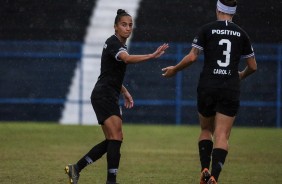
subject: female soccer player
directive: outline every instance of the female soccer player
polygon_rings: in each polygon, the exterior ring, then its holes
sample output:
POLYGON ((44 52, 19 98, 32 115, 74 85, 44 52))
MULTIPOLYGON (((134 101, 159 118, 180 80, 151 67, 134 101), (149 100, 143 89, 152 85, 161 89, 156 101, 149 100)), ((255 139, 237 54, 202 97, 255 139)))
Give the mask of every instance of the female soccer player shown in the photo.
POLYGON ((154 53, 145 55, 129 55, 127 51, 126 40, 131 35, 133 28, 133 23, 132 18, 125 10, 118 9, 114 24, 115 34, 107 39, 103 48, 101 60, 101 73, 91 95, 91 102, 97 117, 98 122, 101 126, 106 139, 95 146, 75 164, 70 164, 66 166, 65 170, 69 177, 70 184, 77 184, 81 170, 89 164, 93 163, 107 153, 107 179, 106 184, 116 184, 116 177, 119 165, 120 157, 120 149, 123 138, 122 127, 122 118, 121 111, 118 104, 120 93, 124 96, 124 104, 126 108, 132 108, 134 104, 133 99, 129 92, 122 84, 123 82, 127 64, 143 62, 152 59, 157 58, 164 54, 165 50, 168 48, 168 44, 161 45, 154 53))
POLYGON ((192 48, 189 54, 184 57, 177 65, 163 68, 163 77, 169 77, 173 76, 178 72, 189 66, 196 61, 201 51, 204 51, 204 65, 200 77, 197 90, 197 102, 198 112, 201 129, 198 146, 199 146, 199 154, 201 165, 201 175, 200 184, 216 184, 226 158, 228 151, 228 141, 233 123, 239 108, 240 84, 240 80, 245 78, 257 70, 257 66, 253 50, 248 35, 239 26, 232 22, 232 18, 236 11, 237 4, 236 0, 218 0, 216 9, 217 21, 212 22, 202 27, 192 42, 192 48), (238 67, 241 55, 246 60, 246 68, 242 71, 238 72, 238 67), (211 160, 211 174, 209 170, 211 160))

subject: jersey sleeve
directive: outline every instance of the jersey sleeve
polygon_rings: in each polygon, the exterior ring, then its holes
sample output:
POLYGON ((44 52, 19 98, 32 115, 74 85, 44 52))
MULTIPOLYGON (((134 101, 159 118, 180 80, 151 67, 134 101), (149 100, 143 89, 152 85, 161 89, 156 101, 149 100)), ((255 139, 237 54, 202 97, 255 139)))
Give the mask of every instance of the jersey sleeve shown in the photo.
POLYGON ((118 42, 112 42, 109 47, 109 51, 110 55, 116 59, 117 61, 121 61, 118 57, 118 55, 122 52, 127 52, 127 48, 121 44, 121 43, 117 41, 118 42))
POLYGON ((201 28, 200 29, 197 34, 194 38, 192 43, 192 47, 199 48, 197 49, 204 50, 204 37, 205 39, 204 35, 204 31, 203 27, 201 28))
POLYGON ((242 54, 242 58, 248 58, 254 56, 254 51, 250 41, 249 37, 245 32, 244 36, 244 40, 242 54))

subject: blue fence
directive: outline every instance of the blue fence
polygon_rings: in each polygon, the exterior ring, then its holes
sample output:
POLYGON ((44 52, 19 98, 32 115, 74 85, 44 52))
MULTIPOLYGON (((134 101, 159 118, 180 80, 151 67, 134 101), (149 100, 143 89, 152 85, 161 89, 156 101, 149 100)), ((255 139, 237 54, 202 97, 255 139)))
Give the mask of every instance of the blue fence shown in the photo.
MULTIPOLYGON (((154 76, 157 70, 159 71, 161 67, 173 64, 181 60, 184 55, 187 54, 190 48, 190 44, 176 43, 170 43, 170 48, 167 54, 160 58, 165 62, 155 62, 151 65, 143 65, 143 71, 137 68, 132 68, 128 70, 129 76, 125 81, 129 83, 136 83, 142 85, 138 89, 132 88, 132 90, 141 92, 136 94, 135 103, 137 107, 155 106, 160 107, 166 106, 174 109, 172 115, 174 124, 182 124, 185 117, 183 112, 186 107, 196 107, 195 94, 186 97, 190 90, 195 88, 197 81, 197 77, 192 78, 188 75, 198 76, 201 67, 197 66, 191 69, 190 74, 183 72, 178 73, 176 77, 167 81, 166 84, 172 86, 168 91, 163 92, 162 86, 164 86, 162 81, 152 81, 149 83, 158 84, 160 88, 151 89, 152 93, 147 89, 146 95, 141 89, 147 87, 141 87, 147 85, 148 80, 144 80, 144 75, 150 75, 154 76), (188 90, 186 86, 187 81, 191 84, 188 90), (154 94, 153 90, 157 90, 157 95, 154 94), (137 81, 132 81, 133 77, 137 81)), ((269 111, 270 116, 276 116, 271 118, 274 121, 277 128, 281 128, 281 115, 282 107, 281 103, 282 83, 282 44, 254 44, 259 70, 257 76, 247 81, 245 86, 242 86, 242 96, 241 107, 251 107, 257 109, 264 109, 258 112, 269 111)), ((17 68, 17 62, 29 62, 30 59, 37 60, 34 62, 44 62, 48 67, 48 63, 61 61, 65 62, 64 68, 68 62, 72 62, 74 67, 79 63, 82 56, 82 44, 75 42, 16 42, 0 41, 0 57, 2 72, 11 69, 4 64, 8 61, 17 68)), ((8 94, 4 91, 9 91, 10 86, 10 82, 4 82, 8 80, 7 76, 1 74, 0 110, 0 115, 4 114, 5 108, 9 106, 26 105, 34 105, 38 104, 43 105, 59 105, 57 109, 61 109, 67 100, 64 92, 60 95, 56 94, 52 95, 49 94, 57 90, 55 85, 53 89, 49 82, 48 87, 49 91, 38 91, 39 94, 31 95, 25 90, 24 94, 17 93, 13 96, 12 92, 8 94)), ((130 43, 130 52, 135 53, 146 53, 157 46, 159 43, 130 43)), ((80 109, 78 113, 83 116, 81 109, 84 104, 90 102, 81 100, 71 100, 71 103, 75 103, 80 104, 80 109)), ((65 77, 67 81, 71 80, 72 72, 68 72, 65 77)), ((202 64, 203 58, 201 57, 198 63, 202 64)), ((66 89, 70 83, 65 81, 66 89)), ((88 57, 99 57, 94 55, 87 56, 88 57)), ((256 116, 257 111, 254 111, 253 116, 256 116)), ((131 115, 136 116, 134 110, 131 115)), ((58 119, 61 112, 57 112, 60 114, 56 117, 58 119)), ((41 71, 45 71, 43 66, 41 71)), ((69 69, 73 71, 73 67, 69 69)), ((12 113, 16 116, 16 112, 12 113)), ((60 77, 65 74, 60 74, 60 77)))

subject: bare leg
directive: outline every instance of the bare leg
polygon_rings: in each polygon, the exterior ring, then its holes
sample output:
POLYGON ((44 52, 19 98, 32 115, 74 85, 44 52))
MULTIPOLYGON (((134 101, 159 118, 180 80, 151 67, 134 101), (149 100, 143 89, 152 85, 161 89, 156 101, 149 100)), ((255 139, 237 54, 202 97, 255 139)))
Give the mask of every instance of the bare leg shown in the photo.
POLYGON ((123 140, 122 125, 122 119, 121 121, 120 117, 114 115, 105 120, 104 125, 101 126, 104 133, 106 139, 109 140, 117 140, 121 141, 123 140))
POLYGON ((214 139, 215 145, 214 143, 214 148, 220 148, 225 150, 228 151, 228 142, 235 117, 226 116, 226 115, 219 113, 217 113, 215 117, 215 124, 214 135, 214 139))
POLYGON ((215 145, 214 143, 214 148, 212 154, 212 170, 211 174, 214 178, 217 181, 225 161, 226 157, 228 153, 228 142, 230 135, 233 123, 235 119, 235 117, 226 116, 226 115, 220 113, 216 113, 215 120, 214 139, 215 145))
POLYGON ((212 137, 214 129, 214 118, 215 118, 214 116, 210 117, 206 117, 202 116, 199 112, 198 116, 199 114, 199 119, 201 128, 201 132, 199 137, 199 141, 206 140, 212 140, 212 137))

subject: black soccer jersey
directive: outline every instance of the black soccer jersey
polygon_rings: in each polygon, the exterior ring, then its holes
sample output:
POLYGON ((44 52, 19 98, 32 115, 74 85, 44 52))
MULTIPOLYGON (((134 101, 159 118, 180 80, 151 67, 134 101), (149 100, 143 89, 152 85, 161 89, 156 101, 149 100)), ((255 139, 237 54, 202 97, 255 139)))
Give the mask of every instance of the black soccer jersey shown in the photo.
POLYGON ((118 58, 119 53, 122 52, 127 52, 127 46, 122 44, 119 40, 115 35, 112 35, 111 37, 107 39, 104 45, 101 60, 101 64, 100 75, 92 93, 91 98, 109 97, 113 97, 117 100, 118 100, 120 93, 125 74, 127 65, 123 61, 118 58))
POLYGON ((238 70, 240 59, 241 57, 246 58, 254 56, 254 52, 249 39, 247 33, 234 23, 227 21, 216 21, 205 25, 201 28, 198 34, 193 41, 192 46, 204 51, 204 64, 203 69, 201 73, 199 82, 198 86, 202 87, 221 88, 235 90, 239 90, 240 86, 240 82, 239 77, 238 70))

